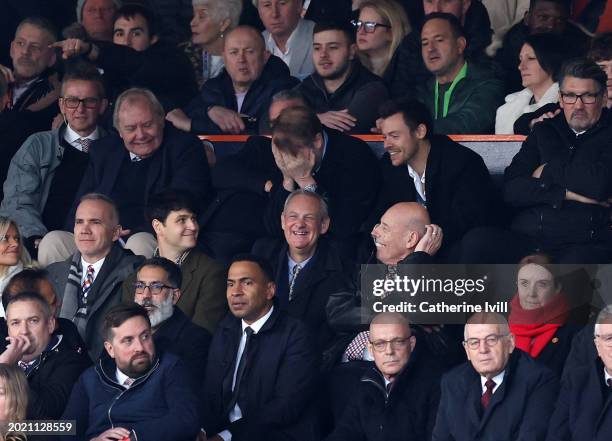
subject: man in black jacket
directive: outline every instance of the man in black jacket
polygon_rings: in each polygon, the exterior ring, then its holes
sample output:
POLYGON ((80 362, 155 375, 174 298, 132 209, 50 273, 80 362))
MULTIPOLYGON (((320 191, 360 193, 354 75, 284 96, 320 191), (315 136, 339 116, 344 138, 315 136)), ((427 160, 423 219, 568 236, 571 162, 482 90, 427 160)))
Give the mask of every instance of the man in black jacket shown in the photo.
POLYGON ((156 348, 164 352, 172 352, 180 357, 192 376, 192 380, 199 384, 203 382, 203 373, 206 367, 206 363, 211 336, 206 330, 194 324, 179 308, 175 306, 181 295, 182 274, 178 265, 162 257, 154 257, 143 262, 137 271, 136 278, 132 290, 134 301, 144 307, 148 312, 156 348))
POLYGON ((112 91, 108 96, 115 97, 130 87, 140 87, 149 89, 157 96, 166 112, 186 105, 197 92, 197 86, 192 66, 185 54, 172 43, 159 39, 155 18, 148 9, 140 5, 127 4, 117 11, 113 27, 113 42, 99 41, 88 42, 77 39, 67 39, 54 44, 62 49, 64 58, 82 56, 88 59, 104 71, 105 82, 112 91))
POLYGON ((361 378, 356 390, 350 390, 354 396, 345 412, 327 441, 349 441, 360 440, 371 441, 383 439, 390 441, 395 440, 414 441, 430 439, 435 421, 439 398, 439 371, 430 365, 425 364, 420 353, 414 352, 417 340, 412 334, 408 320, 399 313, 382 313, 374 317, 370 325, 369 347, 374 359, 374 366, 369 366, 361 378))
POLYGON ((280 441, 290 439, 298 441, 313 441, 319 438, 312 408, 318 370, 312 338, 300 321, 284 314, 274 302, 275 285, 271 268, 265 261, 250 255, 238 255, 228 269, 227 298, 231 313, 222 321, 214 335, 209 354, 205 388, 203 426, 210 441, 230 438, 234 441, 261 440, 280 441))
POLYGON ((28 380, 29 388, 28 419, 59 419, 66 407, 71 390, 80 375, 91 363, 86 354, 78 352, 66 344, 61 335, 53 334, 56 322, 49 305, 39 293, 23 292, 9 299, 7 309, 8 336, 9 343, 6 349, 0 356, 0 363, 18 364, 24 371, 28 380))
POLYGON ((514 336, 510 333, 507 321, 502 315, 491 313, 477 313, 469 319, 465 327, 464 347, 469 361, 452 370, 442 378, 440 404, 432 439, 439 441, 468 441, 533 439, 538 440, 544 439, 559 387, 559 381, 552 372, 515 347, 514 336))
POLYGON ((330 24, 316 24, 313 31, 313 61, 315 72, 304 80, 298 88, 311 108, 316 112, 324 126, 344 132, 367 134, 376 123, 378 106, 387 100, 388 92, 382 80, 361 65, 356 57, 355 30, 350 25, 329 23, 330 24))
POLYGON ((427 208, 432 222, 440 226, 445 234, 444 252, 448 250, 460 241, 464 234, 474 227, 491 224, 495 216, 495 199, 492 189, 492 182, 484 161, 478 154, 443 135, 433 135, 431 114, 423 104, 414 100, 389 102, 381 110, 381 128, 385 138, 384 145, 386 152, 380 161, 383 178, 383 185, 374 215, 378 216, 394 204, 401 201, 418 202, 427 208))
POLYGON ((298 84, 298 80, 290 76, 288 67, 278 57, 272 56, 266 51, 263 37, 256 29, 246 26, 239 26, 225 35, 223 55, 226 69, 216 77, 209 80, 204 84, 200 93, 184 110, 178 109, 171 112, 167 117, 178 129, 199 134, 242 133, 256 134, 267 130, 268 122, 265 117, 272 97, 276 92, 291 88, 298 84))
MULTIPOLYGON (((589 345, 592 351, 594 345, 598 356, 584 360, 584 365, 567 367, 563 377, 562 386, 550 424, 547 441, 557 441, 564 440, 577 441, 581 440, 602 441, 612 438, 612 408, 610 404, 612 397, 612 307, 608 306, 600 312, 595 322, 594 334, 589 335, 596 341, 586 341, 584 345, 589 345)), ((590 332, 592 327, 588 326, 590 332)))

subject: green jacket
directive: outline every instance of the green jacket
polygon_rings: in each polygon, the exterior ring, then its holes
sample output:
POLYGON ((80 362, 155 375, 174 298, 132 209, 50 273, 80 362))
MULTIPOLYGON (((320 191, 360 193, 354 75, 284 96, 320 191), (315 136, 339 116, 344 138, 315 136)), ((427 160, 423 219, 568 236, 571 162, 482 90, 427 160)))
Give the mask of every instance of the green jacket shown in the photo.
MULTIPOLYGON (((504 82, 495 73, 493 69, 469 61, 467 69, 466 77, 457 83, 450 99, 447 116, 442 118, 442 106, 439 110, 439 117, 434 120, 434 134, 483 134, 494 133, 496 109, 504 103, 504 82)), ((426 104, 435 119, 435 77, 417 87, 417 99, 426 104)))

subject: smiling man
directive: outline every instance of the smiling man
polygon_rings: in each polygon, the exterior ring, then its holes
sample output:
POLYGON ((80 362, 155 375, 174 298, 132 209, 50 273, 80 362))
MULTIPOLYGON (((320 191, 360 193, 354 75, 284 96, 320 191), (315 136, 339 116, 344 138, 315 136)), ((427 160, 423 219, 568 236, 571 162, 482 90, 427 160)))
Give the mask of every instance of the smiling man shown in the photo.
POLYGON ((204 150, 198 138, 164 125, 164 111, 160 103, 149 90, 134 88, 126 91, 120 95, 115 104, 113 123, 119 134, 107 138, 91 151, 89 166, 79 189, 79 194, 94 192, 105 194, 113 199, 117 205, 123 229, 122 236, 129 237, 127 246, 136 253, 151 257, 155 248, 155 240, 149 232, 150 227, 144 216, 146 201, 153 195, 167 189, 182 190, 192 193, 198 208, 205 207, 210 196, 209 181, 209 169, 204 150))
POLYGON ((81 198, 76 213, 72 243, 76 244, 76 251, 66 260, 48 266, 49 280, 62 304, 59 316, 73 321, 86 344, 91 358, 96 361, 102 349, 102 341, 98 331, 105 312, 121 300, 121 284, 126 277, 134 272, 144 258, 127 253, 117 242, 121 231, 116 207, 113 201, 102 194, 86 194, 81 198))
POLYGON ((510 333, 508 323, 502 315, 491 313, 477 313, 470 318, 465 326, 463 343, 468 361, 449 372, 442 379, 440 404, 432 439, 464 441, 478 439, 497 439, 501 433, 508 439, 521 439, 525 437, 536 439, 544 439, 559 387, 558 379, 551 371, 515 347, 514 336, 510 333))
POLYGON ((356 57, 355 32, 354 28, 348 24, 334 23, 320 23, 315 26, 313 33, 313 60, 316 72, 305 79, 298 88, 304 96, 308 104, 317 114, 322 123, 327 127, 345 132, 356 133, 369 133, 371 128, 375 126, 378 106, 388 99, 388 93, 386 87, 381 79, 362 66, 356 57))
MULTIPOLYGON (((207 329, 212 335, 218 323, 228 311, 225 296, 225 279, 224 268, 220 264, 198 249, 197 244, 200 229, 197 217, 199 212, 197 204, 187 192, 168 190, 150 197, 145 214, 156 235, 158 247, 154 255, 167 259, 180 266, 183 281, 179 285, 181 295, 177 297, 175 304, 185 315, 197 325, 207 329)), ((131 276, 125 281, 123 291, 123 301, 133 301, 135 276, 131 276)))
POLYGON ((123 440, 178 441, 196 438, 199 431, 198 416, 198 402, 183 364, 177 356, 161 350, 155 346, 147 310, 140 305, 130 303, 117 305, 106 313, 101 329, 104 340, 105 353, 96 364, 82 375, 74 387, 62 419, 76 420, 76 434, 78 438, 94 441, 123 440))
POLYGON ((366 370, 360 380, 353 398, 333 432, 325 441, 349 441, 358 439, 369 441, 384 439, 400 439, 411 441, 430 439, 435 420, 439 397, 439 371, 424 359, 422 355, 414 350, 418 341, 411 331, 410 324, 405 316, 395 313, 383 313, 374 317, 370 324, 369 349, 374 359, 374 366, 366 370))
POLYGON ((420 102, 412 100, 389 101, 382 106, 380 114, 382 121, 380 126, 384 137, 384 147, 386 152, 380 161, 383 179, 383 184, 375 212, 375 221, 390 207, 399 202, 417 202, 427 208, 432 223, 440 226, 444 232, 445 237, 444 248, 451 247, 459 241, 467 231, 474 227, 490 224, 495 214, 495 206, 491 178, 482 158, 478 154, 443 135, 434 135, 432 130, 437 122, 432 122, 431 115, 426 106, 420 102))
POLYGON ((276 288, 270 265, 260 258, 250 255, 238 255, 231 261, 227 277, 227 299, 231 313, 221 322, 213 337, 206 374, 204 426, 209 441, 230 440, 235 441, 277 439, 319 440, 312 408, 318 371, 312 337, 298 320, 286 315, 274 302, 276 288))

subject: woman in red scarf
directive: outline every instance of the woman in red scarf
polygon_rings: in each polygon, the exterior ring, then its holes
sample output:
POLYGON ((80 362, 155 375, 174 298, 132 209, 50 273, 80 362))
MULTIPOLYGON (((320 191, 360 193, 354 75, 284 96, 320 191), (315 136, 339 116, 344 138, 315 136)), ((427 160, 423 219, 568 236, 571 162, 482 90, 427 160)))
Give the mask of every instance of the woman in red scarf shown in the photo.
POLYGON ((548 256, 541 254, 526 256, 519 263, 517 278, 517 292, 512 301, 509 319, 510 330, 515 336, 516 347, 524 351, 545 364, 560 375, 571 346, 571 341, 577 330, 575 327, 566 325, 569 313, 569 307, 561 285, 555 275, 555 270, 548 256))

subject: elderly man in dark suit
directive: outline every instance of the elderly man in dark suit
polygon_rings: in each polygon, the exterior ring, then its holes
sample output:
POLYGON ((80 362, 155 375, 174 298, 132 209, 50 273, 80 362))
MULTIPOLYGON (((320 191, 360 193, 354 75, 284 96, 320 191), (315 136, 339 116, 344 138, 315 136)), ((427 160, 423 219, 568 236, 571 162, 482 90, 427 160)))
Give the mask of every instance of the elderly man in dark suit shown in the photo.
POLYGON ((514 336, 510 333, 508 323, 503 316, 493 313, 476 313, 466 322, 464 346, 469 361, 452 370, 442 378, 440 404, 432 438, 436 441, 449 440, 457 441, 514 440, 544 440, 559 384, 558 380, 552 372, 515 347, 514 336))
POLYGON ((550 423, 547 441, 602 441, 612 439, 612 306, 608 306, 599 313, 595 323, 594 334, 594 345, 599 357, 589 358, 583 366, 568 366, 564 373, 561 390, 550 423))
POLYGON ((220 324, 213 338, 206 371, 203 425, 208 440, 214 441, 227 440, 231 436, 232 441, 287 440, 312 441, 320 439, 314 419, 313 399, 316 389, 317 367, 315 350, 312 338, 302 323, 284 313, 274 302, 276 288, 270 266, 264 261, 252 255, 240 255, 235 257, 228 271, 227 284, 227 298, 231 313, 220 324))
POLYGON ((345 266, 334 244, 325 236, 331 223, 326 202, 320 194, 300 189, 293 192, 287 197, 281 217, 281 223, 284 234, 284 240, 279 240, 269 243, 256 245, 254 252, 261 255, 273 263, 275 272, 276 290, 279 306, 291 316, 301 319, 317 337, 317 345, 323 356, 323 360, 326 365, 334 363, 337 357, 333 347, 334 334, 327 322, 326 307, 330 294, 348 288, 344 274, 345 266))

